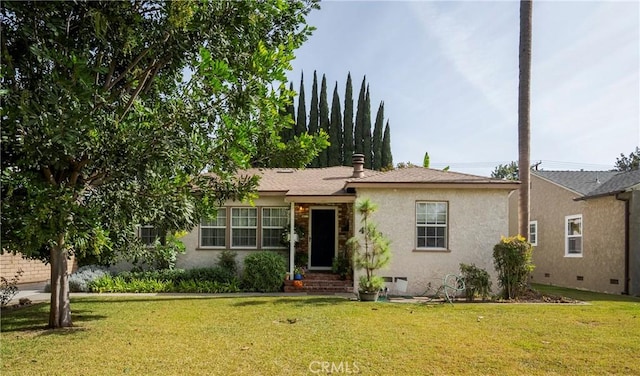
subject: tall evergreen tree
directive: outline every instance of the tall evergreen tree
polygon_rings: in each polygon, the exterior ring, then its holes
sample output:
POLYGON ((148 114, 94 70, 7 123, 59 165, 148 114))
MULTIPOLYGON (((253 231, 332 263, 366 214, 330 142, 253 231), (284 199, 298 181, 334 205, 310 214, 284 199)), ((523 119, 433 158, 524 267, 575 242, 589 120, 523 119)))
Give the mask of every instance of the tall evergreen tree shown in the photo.
POLYGON ((301 75, 300 88, 298 100, 297 116, 297 120, 295 130, 295 135, 298 136, 307 132, 307 123, 306 119, 307 119, 305 99, 304 82, 304 76, 302 71, 301 75))
POLYGON ((354 131, 353 106, 352 83, 350 72, 349 71, 347 79, 345 93, 344 110, 343 127, 344 125, 343 137, 342 164, 348 166, 352 165, 352 156, 354 153, 354 139, 353 135, 354 131))
POLYGON ((372 150, 371 123, 370 98, 370 93, 368 85, 367 86, 365 100, 363 122, 362 132, 363 142, 363 153, 365 156, 365 162, 364 167, 370 169, 372 168, 372 161, 373 157, 372 150))
POLYGON ((372 142, 373 158, 372 166, 374 170, 380 170, 382 167, 382 142, 384 122, 384 103, 385 102, 381 101, 377 113, 373 134, 372 138, 372 142))
POLYGON ((390 127, 388 119, 386 125, 384 132, 382 148, 382 159, 381 157, 382 168, 393 168, 393 161, 391 149, 391 144, 390 127))
POLYGON ((356 115, 354 131, 354 153, 363 154, 364 152, 363 145, 364 147, 363 140, 364 114, 365 103, 366 85, 366 76, 364 76, 361 86, 357 106, 356 115))
POLYGON ((336 81, 333 93, 331 115, 330 129, 329 136, 330 145, 328 148, 328 166, 337 166, 341 165, 343 160, 341 155, 342 151, 343 134, 342 119, 342 114, 340 104, 340 99, 338 93, 338 86, 336 81))
MULTIPOLYGON (((314 72, 313 83, 312 87, 311 106, 309 113, 309 122, 308 131, 310 135, 314 135, 318 133, 319 127, 319 115, 318 94, 317 75, 315 70, 314 72)), ((311 162, 310 167, 318 167, 318 158, 316 158, 311 162)))
MULTIPOLYGON (((323 73, 321 84, 320 98, 319 105, 319 115, 320 129, 330 135, 330 129, 329 109, 328 105, 327 90, 326 77, 323 73)), ((323 149, 318 156, 318 167, 328 167, 328 153, 327 149, 323 149)))

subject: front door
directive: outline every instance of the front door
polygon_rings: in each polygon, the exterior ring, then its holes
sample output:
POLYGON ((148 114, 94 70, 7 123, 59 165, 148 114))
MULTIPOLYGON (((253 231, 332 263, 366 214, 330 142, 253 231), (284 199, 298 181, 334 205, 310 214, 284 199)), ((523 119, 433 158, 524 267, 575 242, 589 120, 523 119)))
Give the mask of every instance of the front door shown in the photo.
POLYGON ((336 249, 336 210, 332 208, 330 209, 315 209, 311 208, 311 233, 310 256, 310 269, 329 269, 331 268, 336 249))

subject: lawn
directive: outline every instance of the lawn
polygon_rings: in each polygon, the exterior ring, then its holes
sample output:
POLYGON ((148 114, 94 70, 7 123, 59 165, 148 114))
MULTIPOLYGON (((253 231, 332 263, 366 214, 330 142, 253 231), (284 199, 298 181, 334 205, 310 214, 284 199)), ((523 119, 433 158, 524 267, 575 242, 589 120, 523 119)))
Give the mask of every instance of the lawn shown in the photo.
POLYGON ((469 374, 512 375, 533 374, 640 374, 640 299, 541 287, 550 292, 585 300, 587 304, 447 304, 363 303, 328 297, 129 297, 99 296, 72 300, 72 306, 75 328, 53 331, 42 329, 47 319, 47 305, 40 305, 2 313, 0 354, 2 359, 1 375, 261 375, 348 374, 380 375, 469 374))

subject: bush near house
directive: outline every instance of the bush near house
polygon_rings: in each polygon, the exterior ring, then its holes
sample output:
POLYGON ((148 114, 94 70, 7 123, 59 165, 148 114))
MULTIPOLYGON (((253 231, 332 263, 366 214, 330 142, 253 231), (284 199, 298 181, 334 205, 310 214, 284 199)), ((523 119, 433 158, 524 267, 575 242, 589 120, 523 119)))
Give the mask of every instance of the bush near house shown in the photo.
POLYGON ((533 271, 534 267, 532 263, 532 247, 521 235, 510 237, 502 237, 501 241, 494 246, 493 254, 494 264, 498 273, 498 282, 502 290, 503 299, 517 299, 520 295, 526 291, 529 274, 533 271))
POLYGON ((280 291, 284 282, 287 267, 285 258, 274 252, 263 252, 251 254, 244 259, 244 265, 243 288, 248 291, 269 292, 273 292, 280 291))
POLYGON ((490 277, 487 271, 481 268, 479 268, 474 264, 468 265, 461 262, 460 267, 461 274, 465 282, 465 294, 466 300, 470 302, 474 300, 476 296, 480 296, 483 301, 490 297, 491 291, 491 284, 490 277))

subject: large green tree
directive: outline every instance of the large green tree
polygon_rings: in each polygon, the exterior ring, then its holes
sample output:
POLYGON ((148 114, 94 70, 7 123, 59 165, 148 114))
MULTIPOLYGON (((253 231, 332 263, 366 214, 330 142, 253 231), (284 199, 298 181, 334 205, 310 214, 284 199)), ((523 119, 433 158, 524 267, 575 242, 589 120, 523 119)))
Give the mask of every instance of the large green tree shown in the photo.
POLYGON ((315 3, 306 1, 187 2, 142 1, 2 2, 1 78, 2 82, 2 248, 51 263, 51 307, 49 321, 51 327, 71 326, 67 256, 116 250, 127 252, 136 244, 135 224, 150 223, 166 231, 191 228, 225 198, 244 199, 257 186, 255 177, 236 178, 236 170, 254 163, 268 163, 267 158, 305 165, 322 146, 322 142, 301 134, 287 145, 280 140, 283 101, 271 83, 284 81, 295 51, 311 33, 304 19, 315 3))
POLYGON ((348 166, 352 165, 352 157, 354 153, 354 129, 353 106, 352 79, 349 71, 347 78, 345 93, 344 110, 343 125, 344 129, 343 134, 343 153, 342 151, 343 159, 342 164, 348 166))

